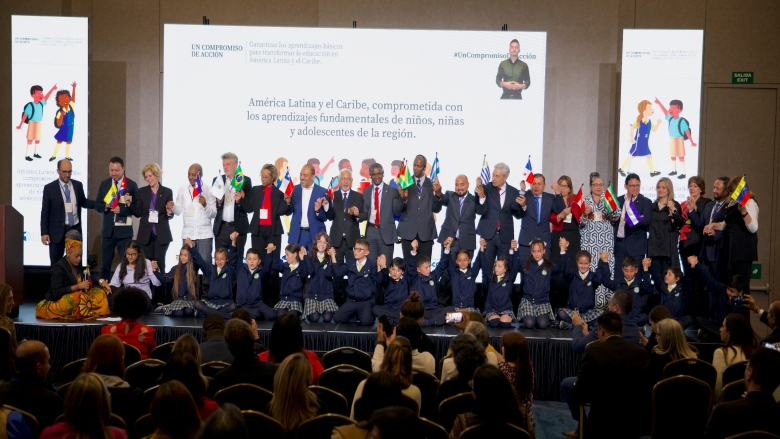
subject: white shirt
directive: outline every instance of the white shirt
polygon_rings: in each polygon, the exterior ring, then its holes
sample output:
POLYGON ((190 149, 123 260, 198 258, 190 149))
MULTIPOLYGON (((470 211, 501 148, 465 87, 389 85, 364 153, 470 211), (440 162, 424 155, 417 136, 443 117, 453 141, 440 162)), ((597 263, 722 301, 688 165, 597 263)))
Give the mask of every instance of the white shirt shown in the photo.
POLYGON ((79 208, 77 204, 76 196, 72 182, 70 180, 67 184, 58 179, 58 183, 60 188, 63 201, 65 208, 65 224, 70 226, 74 226, 80 223, 79 218, 77 214, 77 209, 79 208), (70 210, 68 210, 68 203, 66 199, 64 190, 64 186, 68 186, 70 193, 70 210), (67 224, 67 215, 69 211, 73 213, 74 224, 67 224))
POLYGON ((307 188, 301 185, 301 215, 302 213, 301 222, 301 228, 309 228, 308 211, 311 198, 313 190, 313 184, 311 187, 307 188))
POLYGON ((751 219, 750 224, 747 224, 746 227, 749 232, 755 234, 758 230, 758 222, 759 208, 756 202, 752 198, 744 205, 751 219))
POLYGON ((236 191, 230 184, 230 179, 226 179, 225 190, 225 194, 223 207, 222 212, 222 221, 229 222, 234 222, 235 218, 234 199, 236 191))
POLYGON ((384 182, 383 182, 378 186, 374 186, 373 184, 367 188, 371 191, 370 202, 371 203, 368 209, 369 213, 369 217, 368 221, 371 225, 375 223, 375 218, 374 214, 375 208, 375 201, 374 196, 375 192, 375 188, 380 188, 378 193, 379 197, 378 204, 378 209, 381 215, 382 208, 381 203, 382 205, 382 197, 384 182))
POLYGON ((216 199, 210 192, 210 187, 207 185, 202 185, 202 194, 206 200, 206 207, 203 207, 199 201, 199 197, 192 197, 193 187, 188 184, 181 187, 178 192, 175 202, 173 210, 174 215, 183 215, 182 239, 189 238, 193 240, 206 239, 214 238, 211 220, 216 217, 216 199))
MULTIPOLYGON (((456 366, 452 357, 448 358, 445 358, 442 363, 442 372, 440 382, 444 382, 450 379, 456 378, 458 374, 456 366)), ((497 357, 495 353, 486 351, 487 364, 489 364, 498 367, 498 361, 497 357)))
MULTIPOLYGON (((435 376, 436 361, 432 355, 428 352, 420 352, 415 348, 412 352, 412 369, 422 371, 435 376)), ((381 365, 384 357, 385 347, 381 344, 377 344, 372 359, 372 368, 373 372, 377 372, 381 370, 381 365)))
MULTIPOLYGON (((501 186, 500 195, 500 206, 503 207, 506 195, 506 182, 505 184, 501 186)), ((487 190, 497 190, 492 184, 488 184, 487 186, 489 189, 487 190)), ((485 200, 486 200, 486 196, 479 199, 480 204, 484 204, 485 200)))

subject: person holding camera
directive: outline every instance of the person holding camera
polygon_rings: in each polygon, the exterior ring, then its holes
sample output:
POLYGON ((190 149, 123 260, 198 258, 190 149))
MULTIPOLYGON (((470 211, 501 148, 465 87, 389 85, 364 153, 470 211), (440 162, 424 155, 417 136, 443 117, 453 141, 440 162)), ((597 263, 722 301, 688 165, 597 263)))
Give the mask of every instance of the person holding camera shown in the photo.
POLYGON ((697 256, 689 256, 686 261, 701 277, 708 290, 710 315, 697 317, 696 322, 700 328, 699 337, 704 340, 712 338, 716 340, 720 338, 720 329, 724 318, 731 313, 736 313, 749 317, 749 303, 752 303, 752 298, 745 292, 750 290, 748 282, 742 275, 734 275, 728 284, 721 283, 711 275, 704 265, 700 264, 697 256))
POLYGON ((759 320, 771 328, 772 332, 759 343, 763 346, 766 343, 775 345, 775 349, 780 350, 780 300, 771 303, 768 310, 763 310, 755 304, 755 301, 751 295, 745 294, 744 296, 743 303, 749 310, 754 312, 759 315, 759 320))

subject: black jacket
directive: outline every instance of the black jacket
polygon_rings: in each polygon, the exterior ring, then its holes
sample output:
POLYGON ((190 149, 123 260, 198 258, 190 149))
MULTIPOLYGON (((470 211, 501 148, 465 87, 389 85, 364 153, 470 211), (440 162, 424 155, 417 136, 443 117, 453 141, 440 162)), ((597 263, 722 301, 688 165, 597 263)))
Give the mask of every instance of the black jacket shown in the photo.
POLYGON ((357 207, 359 212, 364 212, 364 204, 363 196, 358 192, 351 190, 348 193, 347 205, 345 210, 343 194, 340 188, 334 192, 332 205, 326 212, 327 219, 332 221, 329 234, 331 240, 332 246, 339 247, 342 243, 342 239, 346 236, 346 243, 349 248, 354 247, 355 242, 360 236, 360 231, 358 218, 347 213, 346 210, 352 207, 357 207))
MULTIPOLYGON (((247 230, 253 235, 257 236, 259 232, 259 212, 263 205, 264 193, 264 186, 255 186, 248 192, 244 186, 244 193, 248 195, 240 201, 243 210, 247 212, 254 212, 253 219, 247 230)), ((285 200, 284 193, 276 187, 272 185, 271 190, 270 212, 272 224, 272 236, 279 236, 285 233, 282 225, 281 216, 286 214, 291 210, 285 200)), ((216 223, 218 219, 221 223, 221 210, 220 210, 215 221, 215 230, 217 229, 216 223)), ((238 228, 239 218, 238 212, 236 215, 236 230, 242 233, 238 228)), ((246 217, 246 212, 243 216, 246 217)), ((215 231, 215 237, 217 232, 215 231)))
MULTIPOLYGON (((49 235, 51 242, 58 243, 64 241, 65 208, 59 179, 45 185, 43 190, 40 223, 41 235, 49 235)), ((82 183, 76 180, 71 179, 74 193, 71 196, 71 202, 75 203, 74 215, 79 221, 75 228, 82 234, 81 208, 95 209, 96 205, 95 201, 87 199, 85 195, 82 183)))
POLYGON ((771 392, 752 391, 747 393, 746 397, 737 401, 721 403, 715 406, 705 432, 705 438, 710 439, 726 438, 744 432, 757 430, 777 434, 780 430, 780 405, 775 402, 771 392))
MULTIPOLYGON (((104 200, 113 183, 113 179, 109 178, 101 181, 95 201, 95 210, 103 214, 103 218, 101 236, 108 238, 133 238, 133 228, 130 219, 132 212, 130 208, 123 203, 119 203, 120 212, 117 216, 110 210, 105 210, 105 205, 104 200), (115 223, 122 223, 126 221, 128 226, 115 226, 115 223)), ((130 179, 126 177, 126 192, 130 195, 132 200, 136 199, 138 187, 136 183, 130 179)))
POLYGON ((140 223, 136 240, 142 245, 147 245, 150 241, 152 234, 152 226, 155 226, 157 243, 161 245, 169 244, 172 240, 171 230, 168 221, 174 217, 167 214, 166 206, 168 202, 173 201, 173 194, 172 190, 159 184, 155 205, 155 209, 158 213, 158 224, 149 223, 149 216, 152 197, 152 192, 149 186, 138 189, 137 196, 133 199, 131 207, 134 216, 140 217, 140 223))
POLYGON ((448 238, 454 238, 458 233, 459 246, 461 249, 472 250, 476 249, 476 207, 477 199, 470 193, 466 193, 463 203, 462 210, 460 204, 460 198, 455 192, 449 191, 441 195, 441 204, 447 207, 445 218, 440 231, 438 242, 442 243, 448 238))
POLYGON ((232 354, 229 352, 224 336, 210 336, 206 341, 200 344, 201 363, 205 363, 213 361, 222 361, 228 363, 232 363, 234 359, 232 354))
MULTIPOLYGON (((244 182, 242 189, 245 195, 239 203, 233 203, 235 230, 241 234, 245 234, 249 232, 248 212, 253 209, 245 207, 246 197, 252 198, 251 195, 253 189, 250 177, 244 175, 244 182)), ((216 237, 221 227, 222 219, 222 214, 224 206, 224 195, 217 204, 217 214, 214 220, 213 227, 213 232, 216 237)), ((226 175, 215 177, 213 181, 216 181, 216 178, 222 178, 224 184, 228 184, 231 182, 226 182, 226 175)), ((260 218, 256 214, 254 218, 260 218)))
POLYGON ((252 354, 244 357, 235 358, 230 366, 219 372, 216 376, 213 384, 209 388, 209 394, 212 396, 220 390, 235 384, 244 383, 254 384, 272 392, 275 373, 278 369, 278 365, 260 360, 256 355, 252 354))
POLYGON ((25 411, 36 417, 42 429, 53 424, 55 419, 64 412, 63 402, 57 394, 45 388, 43 384, 23 379, 16 378, 11 381, 0 384, 0 401, 7 404, 25 411))
MULTIPOLYGON (((72 293, 70 288, 78 283, 77 279, 74 275, 70 264, 65 257, 63 257, 53 265, 50 271, 50 289, 46 292, 45 299, 48 301, 56 301, 65 295, 72 293)), ((77 267, 76 269, 79 273, 84 269, 81 267, 77 267)))

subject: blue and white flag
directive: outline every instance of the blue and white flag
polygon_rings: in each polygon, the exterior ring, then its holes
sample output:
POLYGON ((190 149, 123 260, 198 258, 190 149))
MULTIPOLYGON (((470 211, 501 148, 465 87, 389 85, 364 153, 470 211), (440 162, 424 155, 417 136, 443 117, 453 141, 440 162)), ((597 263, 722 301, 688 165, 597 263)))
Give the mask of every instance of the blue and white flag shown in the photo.
POLYGON ((626 223, 629 227, 633 227, 639 223, 643 219, 633 199, 627 204, 624 205, 626 210, 625 215, 625 219, 626 223))
POLYGON ((484 155, 483 158, 483 165, 481 171, 481 175, 480 175, 483 181, 483 184, 486 184, 491 181, 492 176, 491 175, 490 169, 487 163, 486 159, 486 155, 484 155))
POLYGON ((433 180, 437 177, 440 171, 439 165, 438 154, 436 152, 436 156, 434 161, 433 162, 431 171, 430 175, 430 179, 433 180))

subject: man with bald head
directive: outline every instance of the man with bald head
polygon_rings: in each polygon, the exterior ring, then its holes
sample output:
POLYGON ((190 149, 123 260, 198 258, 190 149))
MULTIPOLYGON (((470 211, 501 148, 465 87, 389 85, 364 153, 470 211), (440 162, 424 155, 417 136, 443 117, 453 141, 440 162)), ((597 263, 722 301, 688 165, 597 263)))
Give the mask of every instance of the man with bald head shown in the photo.
POLYGON ((330 200, 325 189, 318 185, 314 185, 315 169, 311 164, 305 164, 300 172, 300 184, 296 185, 290 198, 289 203, 292 213, 288 242, 296 243, 310 251, 314 239, 318 233, 326 231, 325 223, 328 219, 327 212, 330 208, 330 200))
POLYGON ((210 185, 203 183, 203 173, 201 165, 194 163, 188 168, 188 183, 179 189, 175 202, 173 210, 174 215, 183 217, 183 225, 181 237, 183 243, 188 238, 195 242, 199 254, 204 261, 211 261, 214 234, 212 224, 212 220, 217 216, 216 200, 210 191, 210 185), (201 183, 198 187, 197 180, 201 179, 201 183), (199 186, 201 192, 197 195, 199 186))
POLYGON ((11 381, 0 384, 0 401, 30 413, 36 417, 42 429, 53 424, 56 417, 63 413, 63 404, 60 398, 45 381, 51 367, 49 349, 42 343, 33 339, 20 343, 15 352, 16 376, 11 381))
POLYGON ((437 242, 442 243, 449 238, 454 238, 450 247, 450 253, 456 255, 460 249, 468 250, 469 258, 473 257, 473 252, 476 247, 476 237, 475 224, 476 214, 475 210, 476 206, 475 197, 468 192, 469 186, 468 178, 461 174, 455 178, 455 190, 442 194, 441 185, 435 192, 435 197, 440 200, 441 204, 447 207, 446 215, 437 242))

